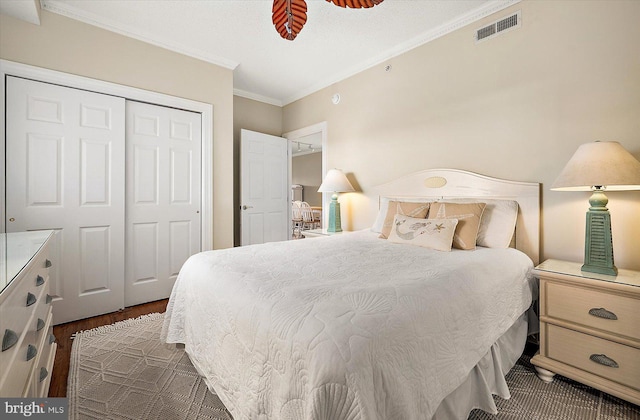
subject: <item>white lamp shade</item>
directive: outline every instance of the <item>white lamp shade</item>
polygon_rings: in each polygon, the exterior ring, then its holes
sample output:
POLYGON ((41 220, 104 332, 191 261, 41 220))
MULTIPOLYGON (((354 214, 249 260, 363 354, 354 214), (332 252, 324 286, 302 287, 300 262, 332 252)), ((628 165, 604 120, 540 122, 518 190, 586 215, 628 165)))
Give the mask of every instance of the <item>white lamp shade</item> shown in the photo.
POLYGON ((606 187, 606 190, 640 190, 640 162, 636 159, 617 142, 593 142, 581 145, 566 165, 551 187, 552 190, 576 191, 590 191, 595 186, 606 187))
POLYGON ((342 192, 351 192, 355 191, 355 190, 343 172, 338 169, 330 169, 327 173, 321 185, 318 190, 318 192, 329 192, 333 193, 342 192))

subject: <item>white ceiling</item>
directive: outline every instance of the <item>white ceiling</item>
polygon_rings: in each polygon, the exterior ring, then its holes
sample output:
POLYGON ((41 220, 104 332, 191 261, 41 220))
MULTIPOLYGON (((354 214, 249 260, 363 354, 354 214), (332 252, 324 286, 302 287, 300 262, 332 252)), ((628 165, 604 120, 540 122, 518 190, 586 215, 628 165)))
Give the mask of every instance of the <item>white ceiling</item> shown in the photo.
MULTIPOLYGON (((521 0, 387 0, 372 9, 344 9, 322 0, 308 0, 307 22, 294 42, 280 38, 271 21, 272 0, 39 0, 43 9, 69 17, 232 69, 234 73, 234 94, 278 105, 285 105, 408 50, 509 6, 521 0)), ((0 12, 6 12, 6 6, 17 0, 0 0, 0 12)), ((18 0, 22 3, 35 4, 34 0, 18 0)))

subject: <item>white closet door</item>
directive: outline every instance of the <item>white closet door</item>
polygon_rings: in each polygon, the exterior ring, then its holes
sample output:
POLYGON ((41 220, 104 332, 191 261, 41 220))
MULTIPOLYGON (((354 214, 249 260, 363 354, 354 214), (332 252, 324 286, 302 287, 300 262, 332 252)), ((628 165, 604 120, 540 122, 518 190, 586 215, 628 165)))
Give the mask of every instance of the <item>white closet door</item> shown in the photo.
POLYGON ((126 273, 125 302, 127 306, 169 297, 180 268, 188 257, 200 251, 201 159, 201 114, 131 101, 126 102, 127 169, 126 174, 126 273))
POLYGON ((124 180, 125 149, 124 145, 125 119, 125 99, 13 77, 8 77, 6 96, 6 161, 6 226, 8 231, 55 229, 58 250, 51 287, 54 298, 54 324, 118 310, 124 307, 124 180))

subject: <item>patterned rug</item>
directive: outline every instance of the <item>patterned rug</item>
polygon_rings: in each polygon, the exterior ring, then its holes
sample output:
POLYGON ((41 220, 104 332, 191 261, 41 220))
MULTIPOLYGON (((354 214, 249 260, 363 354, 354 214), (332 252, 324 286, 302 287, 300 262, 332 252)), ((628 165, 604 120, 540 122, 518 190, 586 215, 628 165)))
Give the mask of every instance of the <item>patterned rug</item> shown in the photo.
MULTIPOLYGON (((68 388, 70 419, 183 420, 202 419, 233 420, 217 396, 209 392, 184 351, 163 343, 158 339, 164 315, 156 313, 79 333, 75 337, 72 348, 68 388)), ((508 401, 495 397, 500 414, 492 415, 474 409, 468 420, 504 419, 515 420, 640 420, 640 407, 626 402, 558 375, 551 384, 545 384, 537 378, 529 361, 531 355, 526 352, 506 377, 512 396, 508 401)))
POLYGON ((231 420, 231 416, 217 396, 209 392, 184 351, 160 341, 159 336, 164 315, 156 313, 75 334, 72 347, 67 395, 69 399, 70 420, 77 419, 178 420, 206 419, 231 420))

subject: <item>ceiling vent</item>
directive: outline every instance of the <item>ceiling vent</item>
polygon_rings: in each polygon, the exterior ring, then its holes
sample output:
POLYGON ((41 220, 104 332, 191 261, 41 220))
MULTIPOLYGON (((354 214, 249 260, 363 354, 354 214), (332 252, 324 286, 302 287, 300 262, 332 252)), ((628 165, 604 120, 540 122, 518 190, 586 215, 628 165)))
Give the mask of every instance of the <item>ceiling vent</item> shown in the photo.
POLYGON ((476 42, 480 42, 497 36, 503 33, 513 29, 519 28, 521 24, 521 12, 519 11, 507 17, 494 22, 484 27, 477 30, 475 36, 476 42))

